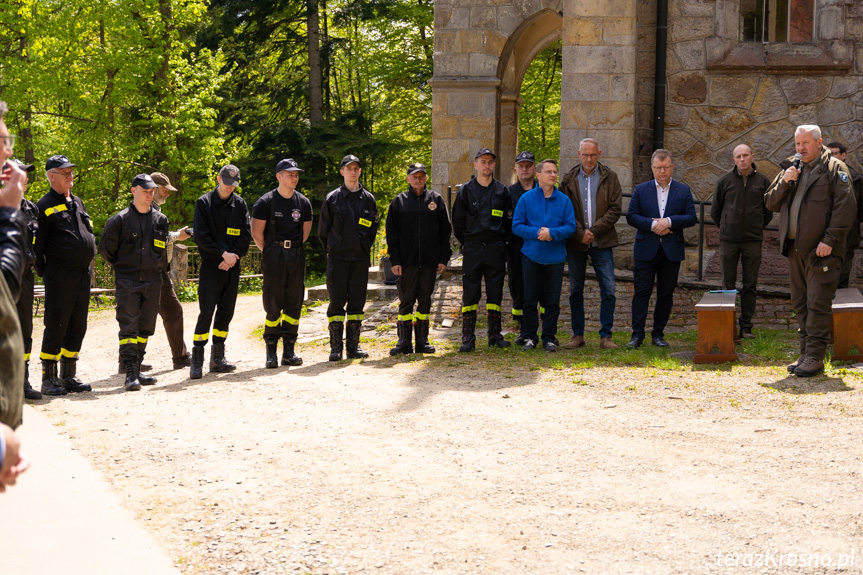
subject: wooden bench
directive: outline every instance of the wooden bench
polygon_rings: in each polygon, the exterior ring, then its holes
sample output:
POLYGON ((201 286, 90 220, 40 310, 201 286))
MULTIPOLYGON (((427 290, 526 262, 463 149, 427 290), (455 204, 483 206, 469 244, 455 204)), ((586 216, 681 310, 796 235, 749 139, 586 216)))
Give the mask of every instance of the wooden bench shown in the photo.
POLYGON ((735 350, 736 322, 735 315, 736 293, 715 293, 707 292, 696 305, 698 330, 697 347, 694 363, 721 363, 739 360, 735 350))
POLYGON ((858 288, 844 288, 836 291, 832 305, 832 329, 834 341, 832 359, 842 361, 863 361, 863 295, 858 288), (857 353, 851 353, 853 348, 857 353))

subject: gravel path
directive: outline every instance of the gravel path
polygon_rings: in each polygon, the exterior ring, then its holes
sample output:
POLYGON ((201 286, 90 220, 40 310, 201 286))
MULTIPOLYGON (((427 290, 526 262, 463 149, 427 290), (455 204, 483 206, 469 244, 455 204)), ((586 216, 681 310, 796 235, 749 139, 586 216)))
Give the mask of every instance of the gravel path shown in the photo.
MULTIPOLYGON (((249 334, 264 322, 259 296, 240 297, 228 344, 228 358, 239 364, 237 373, 188 380, 186 371, 171 371, 162 325, 150 342, 158 385, 127 394, 116 371, 116 324, 111 311, 92 314, 78 375, 94 385, 95 393, 35 402, 63 433, 68 434, 187 573, 381 573, 486 573, 490 574, 559 573, 833 573, 842 553, 852 573, 863 567, 861 519, 861 377, 855 373, 803 381, 786 377, 784 366, 675 370, 648 368, 575 368, 578 352, 557 353, 553 369, 540 353, 535 367, 500 369, 486 352, 461 357, 450 348, 430 359, 394 360, 386 354, 394 333, 364 345, 373 355, 367 361, 328 363, 325 341, 313 341, 323 327, 320 311, 304 319, 303 367, 263 369, 263 343, 249 334), (831 554, 831 566, 813 566, 811 554, 831 554)), ((185 304, 189 341, 197 304, 185 304)))

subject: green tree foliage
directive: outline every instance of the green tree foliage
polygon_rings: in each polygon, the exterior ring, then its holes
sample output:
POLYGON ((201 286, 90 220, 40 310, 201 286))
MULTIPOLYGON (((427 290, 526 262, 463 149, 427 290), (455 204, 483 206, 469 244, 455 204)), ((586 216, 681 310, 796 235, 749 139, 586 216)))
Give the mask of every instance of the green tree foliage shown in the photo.
POLYGON ((523 102, 519 110, 519 149, 531 150, 538 160, 546 158, 558 159, 560 147, 560 105, 562 70, 562 53, 561 42, 559 41, 539 53, 531 63, 522 82, 521 95, 523 102))

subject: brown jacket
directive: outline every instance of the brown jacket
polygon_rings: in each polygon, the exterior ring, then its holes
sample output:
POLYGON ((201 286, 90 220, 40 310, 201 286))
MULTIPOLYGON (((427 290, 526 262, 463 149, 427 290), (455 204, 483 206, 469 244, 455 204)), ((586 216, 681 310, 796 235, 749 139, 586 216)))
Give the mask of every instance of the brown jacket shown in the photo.
MULTIPOLYGON (((599 170, 600 178, 597 191, 596 214, 594 225, 590 228, 600 248, 612 248, 618 246, 618 238, 615 225, 622 213, 622 191, 617 174, 599 162, 595 169, 599 170)), ((567 240, 567 251, 587 251, 590 246, 581 242, 585 232, 584 209, 577 176, 581 168, 580 162, 572 168, 562 179, 559 190, 569 197, 573 205, 578 230, 567 240)))
MULTIPOLYGON (((857 208, 852 188, 851 177, 845 164, 836 158, 831 157, 829 149, 822 146, 820 162, 808 179, 806 188, 797 190, 796 194, 804 194, 799 212, 796 244, 796 248, 803 252, 815 251, 820 241, 833 248, 831 255, 844 260, 846 239, 849 231, 855 220, 857 208)), ((784 174, 784 170, 775 177, 765 195, 765 204, 771 211, 780 213, 780 246, 786 256, 785 242, 787 238, 792 186, 782 180, 784 174)))

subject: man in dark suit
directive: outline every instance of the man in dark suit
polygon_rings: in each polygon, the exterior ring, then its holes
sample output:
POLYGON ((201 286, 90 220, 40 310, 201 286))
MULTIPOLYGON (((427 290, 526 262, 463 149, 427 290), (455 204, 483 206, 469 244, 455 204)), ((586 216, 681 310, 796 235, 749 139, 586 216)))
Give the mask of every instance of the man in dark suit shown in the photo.
POLYGON ((670 316, 681 261, 685 258, 683 229, 695 225, 696 215, 692 196, 689 186, 672 180, 674 166, 670 153, 664 149, 658 149, 652 154, 651 167, 655 179, 636 186, 630 202, 626 218, 629 224, 637 229, 634 245, 634 290, 632 304, 632 335, 627 347, 637 348, 643 343, 649 301, 655 284, 657 293, 652 332, 652 344, 661 347, 669 347, 664 338, 664 329, 670 316))

